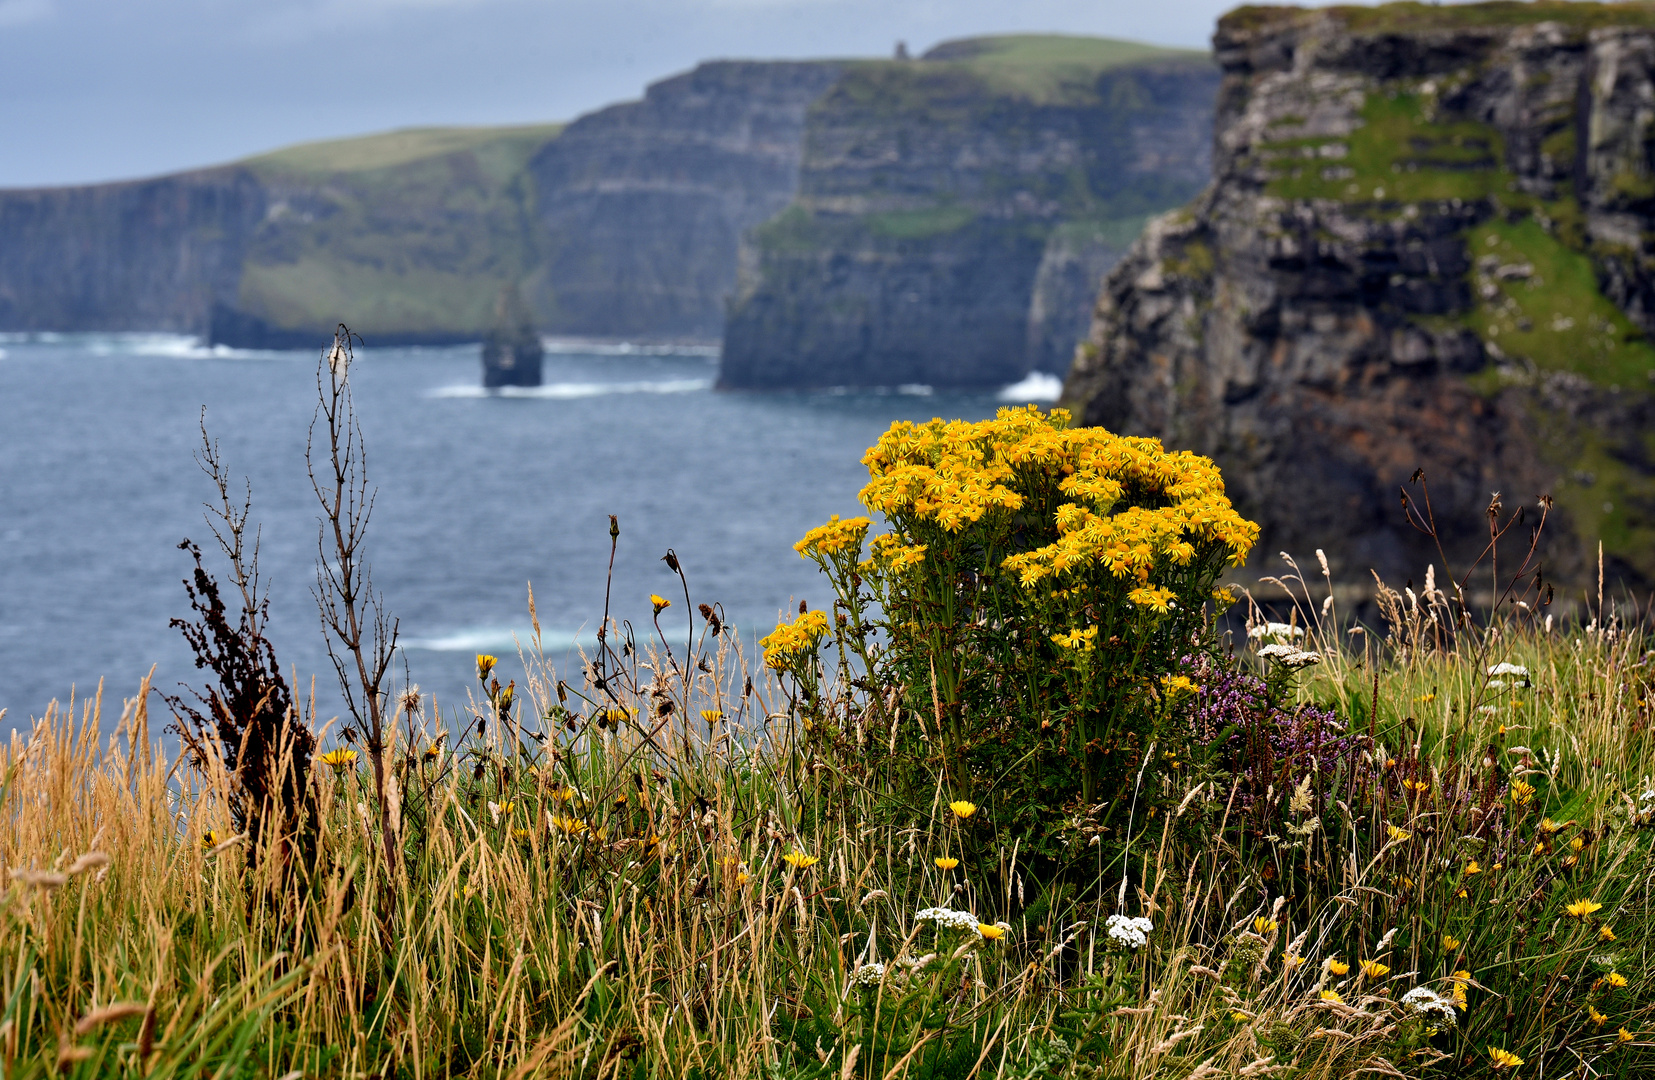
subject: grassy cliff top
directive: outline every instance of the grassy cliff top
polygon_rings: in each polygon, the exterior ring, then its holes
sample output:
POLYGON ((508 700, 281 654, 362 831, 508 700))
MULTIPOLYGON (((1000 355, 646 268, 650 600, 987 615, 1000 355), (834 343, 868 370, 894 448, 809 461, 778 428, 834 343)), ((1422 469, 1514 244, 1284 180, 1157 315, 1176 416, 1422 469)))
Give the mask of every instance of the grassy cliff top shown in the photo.
MULTIPOLYGON (((1121 40, 1080 36, 1027 34, 983 37, 943 42, 923 54, 921 70, 944 64, 974 73, 996 91, 1043 102, 1057 102, 1090 92, 1098 75, 1110 69, 1147 61, 1172 60, 1210 63, 1208 52, 1173 48, 1121 40)), ((885 61, 881 64, 901 64, 901 61, 885 61)))
POLYGON ((1334 6, 1320 9, 1282 6, 1243 6, 1221 17, 1219 29, 1250 30, 1271 24, 1307 21, 1321 15, 1333 15, 1354 31, 1393 31, 1492 28, 1552 22, 1584 29, 1606 26, 1655 26, 1655 4, 1644 2, 1596 3, 1573 0, 1492 0, 1482 3, 1458 4, 1430 4, 1410 1, 1370 6, 1334 6))
POLYGON ((562 131, 562 123, 515 126, 410 128, 363 136, 306 143, 279 149, 243 161, 253 170, 272 174, 316 176, 368 172, 466 152, 489 156, 504 155, 525 161, 535 150, 562 131))

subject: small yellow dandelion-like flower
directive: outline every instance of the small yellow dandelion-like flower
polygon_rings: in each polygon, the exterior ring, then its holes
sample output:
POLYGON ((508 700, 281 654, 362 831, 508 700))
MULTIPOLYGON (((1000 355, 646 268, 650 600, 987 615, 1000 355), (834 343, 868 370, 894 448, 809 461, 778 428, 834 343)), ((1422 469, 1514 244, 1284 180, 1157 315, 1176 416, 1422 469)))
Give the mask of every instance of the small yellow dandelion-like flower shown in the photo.
POLYGON ((1162 676, 1161 683, 1164 696, 1170 700, 1175 700, 1181 697, 1196 694, 1199 690, 1198 685, 1186 676, 1180 675, 1162 676))
POLYGON ((1238 1010, 1232 1010, 1230 1016, 1233 1021, 1240 1022, 1244 1022, 1250 1019, 1249 1013, 1238 1010))
POLYGON ((951 857, 939 857, 934 860, 936 866, 943 870, 951 870, 955 868, 959 865, 959 859, 951 857))
POLYGON ((1272 932, 1276 930, 1279 922, 1266 916, 1257 916, 1253 921, 1253 927, 1255 932, 1261 936, 1272 932))
POLYGON ((1452 980, 1451 996, 1454 1006, 1462 1011, 1466 1011, 1468 1007, 1467 985, 1471 977, 1469 971, 1459 970, 1454 973, 1452 980))
POLYGON ((1602 978, 1602 982, 1607 986, 1613 989, 1625 988, 1628 984, 1628 980, 1624 976, 1617 972, 1612 971, 1602 978))
POLYGON ((220 833, 215 830, 207 830, 202 835, 200 839, 201 847, 205 850, 209 850, 217 846, 223 839, 220 833))
POLYGON ((1332 1003, 1342 1003, 1343 999, 1341 995, 1335 991, 1331 990, 1323 990, 1320 994, 1320 1000, 1332 1003))
POLYGON ((1436 695, 1434 692, 1422 695, 1417 698, 1417 702, 1421 704, 1428 704, 1434 701, 1436 695))
POLYGON ((1452 951, 1459 949, 1462 943, 1460 940, 1448 934, 1442 935, 1442 945, 1445 950, 1452 951))
POLYGON ((531 830, 521 827, 514 827, 512 830, 513 837, 518 840, 527 840, 531 838, 532 834, 531 830))
POLYGON ((1593 1006, 1588 1004, 1588 1019, 1595 1025, 1600 1026, 1604 1024, 1608 1019, 1607 1015, 1599 1011, 1593 1006))
POLYGON ((1566 905, 1565 911, 1569 917, 1584 919, 1589 917, 1594 913, 1602 908, 1602 905, 1593 901, 1584 899, 1566 905))
POLYGON ((476 662, 479 681, 485 681, 498 662, 497 657, 485 654, 477 654, 476 662))
POLYGON ((1576 852, 1583 850, 1585 843, 1585 839, 1580 836, 1575 836, 1570 841, 1570 849, 1576 852))
POLYGON ((1285 972, 1290 972, 1294 970, 1305 963, 1304 957, 1290 954, 1284 954, 1282 958, 1282 965, 1285 972))
POLYGON ((1347 974, 1350 970, 1349 964, 1335 959, 1330 959, 1327 966, 1330 973, 1336 976, 1342 976, 1347 974))
POLYGON ((1416 884, 1412 878, 1404 875, 1398 877, 1397 882, 1400 889, 1405 892, 1413 889, 1416 884))
POLYGON ((949 809, 961 820, 970 818, 979 808, 973 803, 962 799, 949 803, 949 809))
POLYGON ((561 815, 550 817, 550 825, 553 830, 567 837, 577 836, 588 829, 586 823, 577 818, 561 815))
POLYGON ((735 885, 740 886, 745 884, 750 880, 750 876, 746 871, 741 871, 736 874, 734 881, 735 885))
POLYGON ((1470 860, 1467 864, 1464 869, 1465 876, 1473 876, 1482 873, 1482 869, 1476 860, 1470 860))
POLYGON ((1429 780, 1419 779, 1414 780, 1404 780, 1402 785, 1406 788, 1420 794, 1424 794, 1429 792, 1431 788, 1429 780))
POLYGON ((1457 899, 1464 899, 1468 897, 1468 890, 1463 886, 1454 894, 1457 899))
POLYGON ((1617 939, 1612 929, 1609 925, 1605 924, 1599 928, 1599 935, 1600 939, 1606 942, 1612 942, 1617 939))
POLYGON ((999 925, 983 924, 979 924, 979 930, 983 938, 990 940, 1000 940, 1006 935, 1007 929, 999 925))
POLYGON ((1410 832, 1401 828, 1394 824, 1387 825, 1387 835, 1390 840, 1398 842, 1404 841, 1410 838, 1411 834, 1410 832))
POLYGON ((1579 856, 1575 854, 1571 854, 1562 860, 1561 866, 1565 869, 1572 869, 1579 863, 1579 856))
POLYGON ((701 709, 700 714, 702 720, 710 725, 722 720, 724 715, 722 711, 713 709, 701 709))
POLYGON ((796 869, 806 869, 820 861, 817 857, 807 855, 796 849, 783 856, 783 860, 796 869))
POLYGON ((1375 980, 1380 979, 1389 974, 1391 967, 1374 960, 1365 960, 1360 963, 1361 972, 1366 978, 1375 980))
POLYGON ((651 594, 650 599, 653 609, 654 615, 659 615, 661 611, 671 606, 671 601, 665 598, 655 594, 651 594))
POLYGON ((1511 799, 1519 805, 1527 805, 1532 799, 1536 789, 1532 785, 1521 779, 1517 779, 1512 782, 1510 790, 1511 799))
POLYGON ((1550 836, 1572 825, 1574 821, 1557 822, 1548 817, 1543 817, 1538 826, 1538 830, 1546 836, 1550 836))
POLYGON ((319 759, 322 763, 337 769, 342 769, 353 766, 357 759, 357 750, 338 748, 322 754, 319 759))
POLYGON ((427 746, 423 752, 423 760, 428 763, 436 761, 441 754, 441 746, 437 743, 432 743, 427 746))
POLYGON ((1524 1059, 1515 1054, 1500 1048, 1490 1047, 1489 1052, 1493 1068, 1500 1069, 1513 1068, 1524 1064, 1524 1059))
POLYGON ((1616 1042, 1622 1044, 1633 1041, 1634 1035, 1624 1027, 1620 1027, 1617 1031, 1616 1036, 1616 1042))

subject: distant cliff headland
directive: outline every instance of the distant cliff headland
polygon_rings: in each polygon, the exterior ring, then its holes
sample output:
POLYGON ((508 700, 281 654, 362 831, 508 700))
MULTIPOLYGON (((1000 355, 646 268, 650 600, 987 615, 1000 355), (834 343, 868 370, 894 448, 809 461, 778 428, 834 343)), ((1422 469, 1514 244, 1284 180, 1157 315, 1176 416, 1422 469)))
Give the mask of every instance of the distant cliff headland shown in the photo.
POLYGON ((643 100, 611 106, 563 126, 412 130, 291 148, 230 165, 137 181, 68 188, 0 191, 0 330, 168 330, 250 348, 320 344, 341 318, 376 344, 480 340, 504 286, 518 286, 542 333, 607 338, 719 341, 731 324, 724 384, 751 387, 917 382, 980 385, 1008 382, 1033 369, 1061 372, 1085 328, 1101 278, 1151 213, 1187 201, 1208 177, 1211 104, 1218 74, 1206 55, 1089 38, 1007 37, 947 43, 918 60, 708 63, 650 86, 643 100))
POLYGON ((1440 559, 1435 544, 1403 523, 1397 492, 1423 495, 1409 476, 1423 465, 1449 554, 1466 566, 1487 541, 1490 493, 1538 521, 1542 494, 1553 497, 1542 555, 1548 578, 1579 587, 1595 580, 1600 537, 1608 581, 1655 585, 1655 347, 1655 22, 1649 6, 1543 2, 1329 9, 1242 8, 1221 20, 1214 44, 1224 74, 1216 121, 1215 181, 1191 206, 1156 220, 1107 279, 1090 339, 1067 382, 1064 399, 1085 422, 1162 439, 1216 458, 1242 511, 1263 525, 1262 551, 1328 549, 1353 578, 1372 567, 1400 582, 1440 559))

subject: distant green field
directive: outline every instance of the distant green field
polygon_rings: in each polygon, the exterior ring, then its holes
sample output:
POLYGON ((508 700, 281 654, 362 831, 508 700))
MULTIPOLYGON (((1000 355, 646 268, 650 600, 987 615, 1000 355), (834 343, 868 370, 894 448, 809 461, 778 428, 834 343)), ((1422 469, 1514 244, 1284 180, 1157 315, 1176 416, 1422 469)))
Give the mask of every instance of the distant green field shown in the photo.
POLYGON ((1106 70, 1138 62, 1165 59, 1203 60, 1209 56, 1205 51, 1168 48, 1129 41, 1078 36, 1029 34, 983 37, 941 43, 925 54, 926 63, 950 62, 981 76, 994 90, 1043 102, 1057 102, 1088 91, 1097 75, 1106 70))
POLYGON ((427 159, 468 152, 491 157, 502 154, 519 157, 519 166, 538 148, 563 130, 563 123, 519 126, 409 128, 370 135, 299 144, 246 159, 242 164, 264 173, 323 175, 366 172, 400 166, 427 159))

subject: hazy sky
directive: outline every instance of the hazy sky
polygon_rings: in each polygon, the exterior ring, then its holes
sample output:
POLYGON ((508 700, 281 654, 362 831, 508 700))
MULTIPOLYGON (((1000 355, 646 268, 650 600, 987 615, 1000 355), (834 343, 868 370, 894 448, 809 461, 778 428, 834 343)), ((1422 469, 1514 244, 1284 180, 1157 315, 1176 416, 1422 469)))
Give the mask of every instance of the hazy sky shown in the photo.
POLYGON ((415 125, 527 122, 566 119, 608 103, 638 96, 646 84, 706 59, 887 55, 899 39, 917 53, 942 39, 993 32, 1052 30, 1205 48, 1224 0, 522 0, 0 0, 0 187, 57 184, 139 176, 225 161, 289 143, 415 125))

